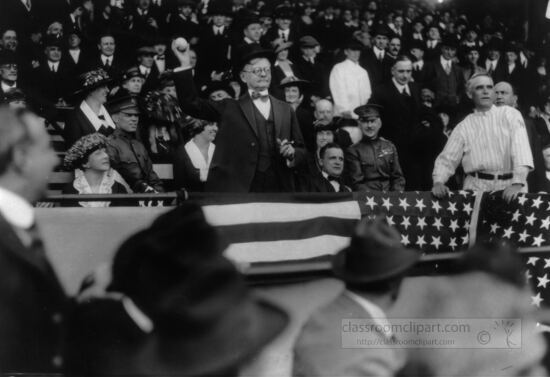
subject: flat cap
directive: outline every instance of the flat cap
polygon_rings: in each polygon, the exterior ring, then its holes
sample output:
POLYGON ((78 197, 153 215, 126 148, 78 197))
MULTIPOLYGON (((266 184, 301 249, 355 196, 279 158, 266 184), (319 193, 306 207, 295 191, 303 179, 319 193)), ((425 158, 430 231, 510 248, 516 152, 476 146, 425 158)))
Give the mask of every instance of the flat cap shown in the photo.
POLYGON ((300 47, 315 47, 320 45, 320 44, 313 36, 307 35, 305 36, 304 36, 299 39, 299 43, 300 47))

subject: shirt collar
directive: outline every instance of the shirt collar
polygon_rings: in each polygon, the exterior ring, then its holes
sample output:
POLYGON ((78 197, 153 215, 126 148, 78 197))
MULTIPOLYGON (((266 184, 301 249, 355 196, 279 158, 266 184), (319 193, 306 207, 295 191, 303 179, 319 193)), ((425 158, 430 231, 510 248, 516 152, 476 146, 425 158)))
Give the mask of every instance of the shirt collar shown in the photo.
POLYGON ((249 38, 247 37, 245 37, 244 40, 247 44, 250 44, 257 43, 255 42, 249 38))
POLYGON ((475 109, 474 110, 473 114, 479 116, 484 116, 493 111, 497 107, 494 105, 492 105, 490 109, 486 111, 482 111, 475 109))
MULTIPOLYGON (((259 91, 259 94, 263 96, 265 95, 269 95, 268 90, 266 89, 262 91, 259 91)), ((248 89, 248 92, 251 97, 252 93, 256 90, 250 89, 248 89)))
POLYGON ((6 83, 2 81, 1 83, 1 87, 4 92, 6 92, 11 89, 17 88, 17 83, 15 83, 12 85, 11 86, 6 83))
POLYGON ((0 187, 0 211, 6 220, 12 225, 18 228, 25 229, 31 228, 35 221, 35 216, 33 208, 24 198, 17 194, 2 187, 0 187))
POLYGON ((386 315, 382 309, 378 306, 370 301, 359 295, 348 290, 346 290, 345 293, 348 297, 355 302, 365 310, 372 318, 375 323, 379 326, 384 329, 388 329, 390 331, 382 334, 388 339, 392 337, 391 326, 389 321, 386 315))
POLYGON ((101 59, 104 64, 107 59, 109 59, 112 63, 112 60, 113 56, 108 56, 101 54, 101 59))
POLYGON ((450 62, 452 65, 452 60, 448 60, 446 59, 442 56, 440 56, 440 61, 443 67, 446 67, 450 62))
POLYGON ((402 93, 404 88, 406 91, 406 93, 410 95, 410 93, 408 85, 404 85, 400 84, 393 78, 392 77, 392 81, 395 86, 399 92, 400 93, 402 93))
POLYGON ((375 54, 377 58, 380 54, 381 53, 382 53, 384 57, 385 53, 385 50, 378 49, 376 46, 373 46, 373 50, 375 53, 375 54))

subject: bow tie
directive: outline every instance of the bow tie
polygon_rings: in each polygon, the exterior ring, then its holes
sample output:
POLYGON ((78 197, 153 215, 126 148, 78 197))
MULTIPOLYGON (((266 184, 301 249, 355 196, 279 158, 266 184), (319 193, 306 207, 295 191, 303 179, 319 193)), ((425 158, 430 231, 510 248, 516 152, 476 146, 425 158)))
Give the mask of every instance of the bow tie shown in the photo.
POLYGON ((165 60, 165 55, 157 55, 156 60, 165 60))
POLYGON ((340 183, 338 182, 340 182, 340 178, 338 177, 329 175, 328 177, 327 175, 327 179, 330 181, 328 182, 332 181, 340 183))
POLYGON ((251 98, 254 100, 260 99, 261 101, 266 102, 269 98, 267 91, 265 92, 252 91, 251 94, 251 98))

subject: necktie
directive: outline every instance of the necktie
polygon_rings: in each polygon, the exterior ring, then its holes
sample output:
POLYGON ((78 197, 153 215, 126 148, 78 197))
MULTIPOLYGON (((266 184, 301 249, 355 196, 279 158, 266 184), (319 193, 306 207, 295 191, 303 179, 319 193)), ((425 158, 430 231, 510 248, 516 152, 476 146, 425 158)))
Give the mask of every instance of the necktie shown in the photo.
POLYGON ((165 59, 165 55, 157 55, 157 56, 156 60, 160 60, 164 61, 165 59))
POLYGON ((283 32, 281 32, 280 34, 280 38, 284 41, 282 42, 287 42, 286 34, 283 32))
POLYGON ((51 67, 51 71, 54 73, 56 73, 56 69, 54 64, 52 64, 51 67))
POLYGON ((451 64, 450 62, 446 62, 445 65, 445 71, 447 75, 450 74, 451 70, 451 64))
POLYGON ((255 100, 259 99, 263 102, 267 102, 269 98, 269 96, 268 94, 264 94, 260 92, 256 91, 252 91, 251 96, 252 99, 255 100))
POLYGON ((107 58, 105 62, 104 67, 107 69, 109 69, 111 64, 110 62, 110 58, 107 58))
POLYGON ((405 87, 403 87, 403 89, 401 93, 403 96, 408 98, 409 96, 408 91, 407 93, 407 88, 405 87))
POLYGON ((378 60, 381 61, 383 60, 383 54, 381 51, 378 56, 378 60))

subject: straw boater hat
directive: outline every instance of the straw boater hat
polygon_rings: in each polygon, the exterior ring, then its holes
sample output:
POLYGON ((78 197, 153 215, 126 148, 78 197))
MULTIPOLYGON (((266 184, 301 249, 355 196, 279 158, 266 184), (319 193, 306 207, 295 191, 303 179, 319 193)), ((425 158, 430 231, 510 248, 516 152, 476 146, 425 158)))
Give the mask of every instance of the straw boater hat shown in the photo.
POLYGON ((86 164, 88 158, 93 152, 106 146, 106 137, 99 133, 93 133, 83 137, 78 140, 70 147, 65 156, 63 163, 64 167, 68 170, 73 170, 81 167, 85 162, 86 164))

